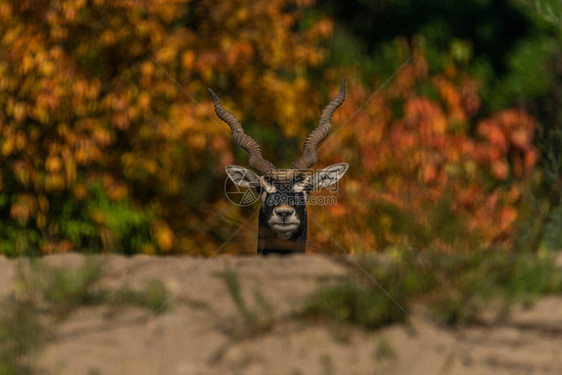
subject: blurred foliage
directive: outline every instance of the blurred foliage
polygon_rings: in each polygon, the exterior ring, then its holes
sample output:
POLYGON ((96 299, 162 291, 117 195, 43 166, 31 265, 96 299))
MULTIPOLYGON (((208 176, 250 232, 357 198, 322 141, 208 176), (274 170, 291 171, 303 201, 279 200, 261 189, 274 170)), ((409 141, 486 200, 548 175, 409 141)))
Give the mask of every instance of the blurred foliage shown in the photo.
POLYGON ((150 310, 155 314, 165 312, 169 307, 166 303, 170 294, 160 280, 152 280, 142 289, 131 290, 126 284, 111 290, 100 286, 104 263, 98 258, 89 257, 79 266, 72 268, 55 267, 40 259, 23 259, 17 262, 14 292, 0 299, 0 375, 33 374, 45 373, 39 368, 37 359, 45 345, 55 338, 56 325, 67 319, 78 309, 85 306, 106 306, 109 313, 104 315, 104 319, 110 319, 113 314, 119 313, 124 306, 136 306, 150 310))
MULTIPOLYGON (((447 71, 452 62, 478 82, 479 108, 473 115, 478 120, 491 117, 511 106, 522 112, 530 113, 537 120, 534 138, 538 170, 533 184, 522 189, 521 203, 526 207, 518 218, 518 228, 512 235, 518 237, 517 246, 537 246, 541 243, 561 248, 546 238, 559 236, 557 213, 562 204, 562 21, 562 4, 557 0, 490 0, 447 2, 432 0, 415 1, 407 0, 357 0, 343 3, 329 0, 318 1, 322 9, 335 19, 334 37, 330 39, 330 58, 328 63, 358 68, 362 81, 374 89, 406 59, 405 53, 399 54, 400 48, 396 48, 397 36, 410 46, 423 44, 430 74, 439 74, 447 71), (537 219, 541 220, 540 228, 535 228, 537 219), (523 244, 523 239, 532 240, 530 244, 523 244)), ((478 121, 467 126, 469 134, 477 133, 478 121)))
MULTIPOLYGON (((450 2, 434 0, 356 0, 344 3, 331 0, 218 1, 202 0, 162 1, 29 1, 0 0, 0 253, 10 255, 48 253, 78 250, 156 253, 182 252, 209 255, 233 232, 229 224, 240 224, 251 211, 230 205, 223 195, 224 164, 247 164, 245 152, 232 148, 228 128, 214 116, 206 88, 213 87, 225 105, 263 145, 265 156, 282 168, 295 159, 304 136, 315 126, 322 107, 335 94, 340 77, 349 78, 346 103, 335 113, 333 134, 320 149, 321 164, 348 161, 352 168, 342 182, 338 206, 309 208, 315 219, 352 251, 374 251, 408 243, 419 248, 439 247, 444 252, 473 250, 489 244, 560 247, 559 223, 562 204, 562 98, 561 9, 557 0, 489 0, 450 2)), ((225 251, 254 254, 255 232, 242 235, 225 251)), ((311 228, 310 250, 326 252, 329 236, 311 228)))
POLYGON ((209 102, 205 88, 212 86, 220 93, 224 103, 237 112, 245 112, 264 128, 283 123, 283 131, 290 135, 304 135, 302 123, 316 116, 315 86, 305 78, 306 67, 318 65, 327 52, 314 42, 331 31, 331 20, 323 18, 304 30, 296 32, 293 27, 310 1, 258 1, 249 6, 243 2, 133 1, 46 1, 42 2, 1 0, 0 5, 0 167, 0 247, 5 254, 46 253, 85 248, 114 251, 155 253, 182 249, 197 253, 209 253, 225 228, 217 228, 217 221, 233 215, 237 208, 227 206, 222 196, 223 166, 232 161, 229 135, 222 134, 226 126, 208 114, 209 102), (151 56, 201 101, 201 105, 193 104, 152 60, 151 56), (244 100, 235 103, 249 109, 240 111, 224 91, 244 100), (261 31, 265 26, 270 32, 267 38, 261 31))
POLYGON ((35 373, 34 368, 37 354, 44 343, 45 339, 45 332, 44 327, 38 318, 39 314, 38 307, 28 301, 15 301, 10 303, 2 300, 0 314, 0 375, 30 375, 35 373))
POLYGON ((440 250, 422 253, 403 248, 387 257, 364 255, 350 265, 356 272, 358 277, 352 278, 347 277, 324 281, 310 297, 297 315, 315 321, 328 320, 355 324, 367 329, 374 329, 408 319, 405 312, 421 301, 429 308, 429 312, 438 322, 450 325, 465 324, 484 320, 482 313, 493 313, 496 319, 504 319, 517 304, 529 307, 536 297, 547 294, 559 294, 562 290, 562 271, 554 264, 553 253, 545 252, 538 254, 527 252, 516 254, 497 249, 470 253, 443 254, 440 250), (394 298, 395 302, 382 293, 381 289, 394 298))
MULTIPOLYGON (((412 61, 397 73, 393 85, 371 99, 365 109, 356 115, 354 126, 345 128, 325 147, 329 149, 329 161, 346 160, 353 166, 342 187, 340 205, 330 207, 331 215, 348 225, 340 225, 338 238, 345 238, 344 246, 357 252, 399 244, 408 244, 423 248, 436 245, 446 251, 469 251, 486 244, 510 245, 513 225, 516 220, 522 192, 531 185, 537 154, 533 143, 536 121, 525 112, 517 109, 506 109, 480 119, 476 117, 482 101, 477 93, 479 85, 451 59, 443 72, 430 74, 422 47, 414 47, 412 61)), ((344 108, 335 116, 337 122, 352 116, 352 111, 367 99, 370 90, 352 81, 355 88, 349 95, 350 106, 344 108)), ((408 46, 399 44, 398 49, 409 52, 408 46)))
POLYGON ((243 321, 229 321, 220 325, 220 330, 235 339, 246 338, 258 334, 269 331, 275 327, 275 321, 274 310, 271 304, 256 286, 253 291, 254 303, 251 307, 249 303, 243 296, 239 276, 235 271, 228 270, 217 274, 218 277, 222 279, 243 321))

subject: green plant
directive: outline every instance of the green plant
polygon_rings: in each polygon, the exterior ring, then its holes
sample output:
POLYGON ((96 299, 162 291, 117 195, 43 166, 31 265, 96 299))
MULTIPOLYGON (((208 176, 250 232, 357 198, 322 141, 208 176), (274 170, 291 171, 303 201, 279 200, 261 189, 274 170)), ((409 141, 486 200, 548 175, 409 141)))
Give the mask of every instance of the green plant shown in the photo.
POLYGON ((546 245, 549 249, 558 250, 562 250, 562 200, 559 205, 554 209, 550 213, 547 224, 545 226, 544 238, 546 245))
POLYGON ((224 282, 238 310, 246 322, 250 324, 256 324, 258 317, 255 311, 247 307, 246 303, 243 297, 242 297, 240 284, 238 274, 232 271, 228 271, 218 275, 220 276, 224 282))
POLYGON ((358 259, 359 266, 373 278, 366 278, 361 270, 358 277, 345 277, 335 281, 325 281, 307 300, 298 315, 316 321, 326 320, 357 325, 368 330, 405 320, 406 316, 402 308, 407 310, 415 303, 425 303, 436 319, 448 325, 465 324, 478 320, 484 308, 496 309, 499 318, 506 315, 514 303, 528 303, 538 296, 547 294, 562 293, 562 270, 554 265, 551 253, 540 253, 524 252, 516 254, 499 249, 482 250, 473 253, 445 254, 438 252, 415 252, 411 250, 395 249, 384 262, 375 256, 365 256, 358 259), (396 301, 390 300, 389 295, 396 301))
POLYGON ((436 279, 436 286, 427 296, 430 308, 439 320, 452 325, 469 323, 478 319, 481 311, 492 303, 500 302, 495 307, 499 317, 505 316, 510 310, 514 303, 523 302, 527 303, 540 295, 562 292, 562 270, 556 267, 552 258, 552 254, 535 254, 530 252, 515 254, 499 250, 491 250, 473 254, 461 255, 452 255, 432 260, 432 270, 436 279))
POLYGON ((46 328, 39 318, 40 312, 34 302, 25 298, 3 300, 0 305, 0 375, 24 375, 33 373, 33 365, 35 356, 41 348, 46 337, 46 328))
POLYGON ((333 375, 336 373, 334 367, 334 365, 332 359, 329 355, 323 355, 320 357, 320 361, 322 368, 322 373, 325 375, 333 375))
MULTIPOLYGON (((356 324, 368 329, 373 329, 393 323, 404 321, 405 317, 404 312, 375 287, 367 285, 363 285, 355 281, 347 279, 337 282, 332 285, 323 286, 308 299, 303 310, 299 315, 318 321, 325 319, 356 324)), ((391 294, 397 290, 390 290, 391 294)), ((398 296, 395 292, 392 296, 398 296)))
POLYGON ((101 277, 102 263, 94 258, 89 258, 81 267, 74 269, 53 268, 40 261, 34 261, 29 270, 30 274, 24 279, 24 282, 32 285, 27 285, 28 288, 37 290, 43 298, 54 316, 61 319, 67 316, 78 307, 95 303, 100 302, 96 287, 100 277, 101 277))
POLYGON ((243 318, 246 326, 232 330, 232 326, 226 329, 234 336, 239 336, 245 334, 250 334, 267 331, 273 327, 274 320, 273 309, 270 303, 263 295, 259 289, 255 288, 253 293, 255 301, 254 307, 249 307, 243 296, 238 274, 233 271, 226 271, 218 274, 225 284, 240 314, 243 318))
MULTIPOLYGON (((149 309, 156 313, 164 312, 169 307, 165 303, 168 297, 167 290, 159 280, 151 280, 144 290, 134 291, 125 286, 115 290, 101 288, 98 284, 102 274, 103 262, 95 258, 88 258, 80 267, 68 269, 49 266, 45 261, 36 259, 29 262, 21 261, 18 266, 16 278, 17 284, 17 293, 10 297, 0 301, 0 375, 34 374, 35 355, 39 352, 51 335, 56 324, 67 318, 78 308, 86 305, 107 305, 113 308, 125 305, 133 305, 149 309)), ((98 370, 91 369, 92 374, 98 370)))
POLYGON ((376 360, 386 359, 390 359, 394 360, 398 358, 396 351, 394 349, 386 338, 382 337, 377 341, 377 344, 374 355, 376 360))
POLYGON ((169 309, 169 305, 167 304, 168 294, 164 284, 158 280, 151 280, 144 290, 138 291, 133 290, 126 286, 120 288, 111 295, 106 298, 111 305, 117 306, 124 305, 133 305, 149 309, 155 313, 158 314, 165 312, 169 309))

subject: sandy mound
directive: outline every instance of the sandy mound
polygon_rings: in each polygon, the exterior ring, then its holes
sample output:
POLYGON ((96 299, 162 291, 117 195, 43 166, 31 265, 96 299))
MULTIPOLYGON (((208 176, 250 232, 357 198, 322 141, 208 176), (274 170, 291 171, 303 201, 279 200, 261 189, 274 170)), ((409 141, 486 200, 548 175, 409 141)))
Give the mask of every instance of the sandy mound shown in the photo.
MULTIPOLYGON (((126 284, 133 288, 143 288, 153 279, 160 280, 170 292, 165 311, 159 314, 139 307, 124 307, 112 312, 105 306, 81 307, 67 318, 53 327, 53 333, 40 357, 40 367, 53 374, 136 374, 186 375, 191 374, 334 374, 562 374, 562 298, 542 298, 530 310, 517 310, 509 321, 501 326, 480 326, 453 330, 435 325, 423 312, 422 308, 410 312, 410 325, 394 325, 370 334, 358 328, 338 327, 287 318, 290 312, 305 300, 322 278, 346 275, 350 271, 348 267, 328 257, 319 256, 269 257, 223 257, 212 259, 181 257, 154 258, 145 256, 127 257, 112 255, 105 258, 100 284, 109 287, 126 284), (240 298, 252 309, 262 311, 271 310, 273 324, 252 326, 235 302, 224 278, 224 274, 237 275, 240 287, 240 298), (256 308, 264 301, 268 303, 260 309, 256 308)), ((18 260, 0 259, 0 296, 4 297, 13 292, 18 260)), ((47 263, 68 269, 82 265, 85 257, 75 254, 45 257, 47 263)))

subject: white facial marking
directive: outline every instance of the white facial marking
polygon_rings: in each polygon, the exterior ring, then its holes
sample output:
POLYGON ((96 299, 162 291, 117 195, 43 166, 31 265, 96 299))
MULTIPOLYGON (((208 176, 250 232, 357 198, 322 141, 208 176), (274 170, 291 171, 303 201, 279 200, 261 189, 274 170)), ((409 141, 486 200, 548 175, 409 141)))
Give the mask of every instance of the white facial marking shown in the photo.
POLYGON ((261 185, 268 194, 269 192, 269 194, 277 192, 277 188, 273 185, 266 182, 264 176, 260 177, 260 181, 261 185))
POLYGON ((296 193, 300 193, 304 191, 305 191, 305 184, 299 183, 300 184, 295 184, 293 187, 293 191, 296 193))

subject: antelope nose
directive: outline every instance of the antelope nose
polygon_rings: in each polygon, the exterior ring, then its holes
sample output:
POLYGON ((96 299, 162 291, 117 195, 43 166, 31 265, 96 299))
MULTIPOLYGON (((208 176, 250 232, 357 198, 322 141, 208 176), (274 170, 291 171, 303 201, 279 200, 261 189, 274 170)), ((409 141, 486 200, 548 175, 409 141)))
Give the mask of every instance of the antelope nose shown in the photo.
POLYGON ((288 206, 279 206, 275 208, 274 212, 284 220, 294 212, 294 209, 288 206))

